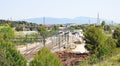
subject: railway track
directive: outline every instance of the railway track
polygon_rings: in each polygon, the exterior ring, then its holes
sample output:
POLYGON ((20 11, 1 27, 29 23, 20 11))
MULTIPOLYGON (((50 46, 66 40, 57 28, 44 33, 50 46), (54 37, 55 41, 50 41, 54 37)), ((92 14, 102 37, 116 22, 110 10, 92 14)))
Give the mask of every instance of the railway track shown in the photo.
POLYGON ((36 54, 39 50, 39 49, 42 47, 38 45, 36 46, 31 48, 24 51, 23 56, 29 61, 27 62, 31 61, 34 56, 34 54, 36 54))
MULTIPOLYGON (((22 52, 23 55, 27 60, 29 63, 33 58, 34 56, 43 46, 41 42, 40 44, 35 46, 31 48, 29 48, 22 52)), ((57 49, 59 48, 59 43, 58 45, 59 42, 57 41, 58 42, 54 41, 56 42, 52 42, 48 44, 46 44, 46 47, 52 50, 52 49, 55 50, 52 48, 56 47, 54 48, 57 49), (57 45, 56 46, 56 44, 57 44, 57 45)), ((63 45, 60 45, 60 47, 63 47, 63 45)), ((61 40, 60 42, 63 41, 65 39, 61 40)))
MULTIPOLYGON (((64 36, 63 38, 59 39, 61 38, 55 38, 57 39, 53 40, 54 41, 47 44, 46 43, 46 47, 50 49, 51 51, 56 52, 55 50, 59 51, 57 50, 59 49, 64 46, 65 46, 66 42, 67 43, 74 42, 76 40, 73 41, 71 38, 70 42, 68 42, 65 38, 64 36), (61 44, 61 42, 62 42, 62 43, 61 44)), ((33 47, 27 49, 22 52, 23 56, 27 59, 28 63, 33 59, 35 54, 43 47, 42 43, 40 43, 40 44, 33 47)))

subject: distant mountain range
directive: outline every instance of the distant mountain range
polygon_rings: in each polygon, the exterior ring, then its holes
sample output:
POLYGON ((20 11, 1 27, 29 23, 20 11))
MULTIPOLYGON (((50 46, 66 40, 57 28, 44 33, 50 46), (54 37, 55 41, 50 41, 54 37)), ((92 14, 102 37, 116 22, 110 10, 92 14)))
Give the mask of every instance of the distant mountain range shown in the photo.
MULTIPOLYGON (((82 24, 88 24, 90 21, 91 24, 96 23, 97 23, 97 18, 86 17, 82 17, 70 18, 57 18, 49 17, 45 17, 45 23, 48 24, 64 24, 69 23, 82 24)), ((40 18, 35 18, 23 19, 23 21, 26 21, 39 24, 43 24, 43 18, 42 17, 40 18)), ((107 24, 111 24, 112 23, 111 20, 105 20, 107 24)), ((102 20, 104 19, 100 19, 100 22, 104 21, 102 20)), ((116 23, 118 23, 117 21, 116 23)))

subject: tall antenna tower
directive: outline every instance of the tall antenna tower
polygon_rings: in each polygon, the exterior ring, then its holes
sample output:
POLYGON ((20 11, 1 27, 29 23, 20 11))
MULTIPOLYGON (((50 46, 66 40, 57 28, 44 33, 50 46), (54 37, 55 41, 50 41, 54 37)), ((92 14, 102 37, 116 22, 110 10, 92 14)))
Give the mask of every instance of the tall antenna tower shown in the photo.
POLYGON ((97 24, 100 25, 99 13, 97 15, 97 24))

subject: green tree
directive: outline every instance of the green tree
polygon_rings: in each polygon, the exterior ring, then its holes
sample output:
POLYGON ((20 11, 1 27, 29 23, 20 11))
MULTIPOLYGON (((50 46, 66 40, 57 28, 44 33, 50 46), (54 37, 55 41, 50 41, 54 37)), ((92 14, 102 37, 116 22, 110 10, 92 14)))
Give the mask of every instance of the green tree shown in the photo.
POLYGON ((64 27, 63 23, 62 25, 61 23, 60 27, 64 27))
POLYGON ((93 53, 96 51, 96 50, 98 46, 98 45, 102 44, 102 41, 103 43, 106 38, 104 35, 103 30, 101 28, 93 27, 95 26, 91 26, 87 28, 84 34, 85 36, 85 38, 87 45, 86 44, 87 49, 92 49, 90 50, 92 54, 93 53))
POLYGON ((120 28, 116 28, 114 31, 113 36, 113 38, 117 40, 117 47, 120 47, 120 28))
POLYGON ((33 60, 30 62, 30 66, 62 66, 62 65, 59 59, 55 54, 51 53, 49 49, 45 48, 43 48, 39 51, 38 52, 35 56, 33 60))
POLYGON ((24 57, 20 54, 21 53, 17 51, 14 46, 11 40, 9 39, 12 39, 13 41, 14 36, 14 32, 12 30, 9 26, 1 26, 0 29, 0 66, 26 66, 26 61, 24 57))
POLYGON ((17 31, 23 31, 23 27, 19 26, 18 26, 14 29, 17 31))
POLYGON ((105 25, 104 28, 105 31, 107 31, 111 32, 111 27, 109 25, 105 25))
POLYGON ((5 40, 1 40, 0 43, 0 66, 26 66, 26 61, 24 57, 19 53, 21 52, 18 52, 12 44, 12 43, 4 41, 5 40))
POLYGON ((117 41, 117 47, 120 47, 120 38, 118 38, 117 41))
POLYGON ((58 26, 54 26, 54 27, 51 29, 55 31, 59 30, 58 26))
POLYGON ((106 24, 106 22, 104 21, 102 21, 101 25, 104 29, 104 27, 106 24))
POLYGON ((110 54, 115 47, 116 49, 116 41, 113 39, 109 37, 108 37, 105 35, 103 30, 99 27, 89 26, 91 27, 89 27, 85 30, 85 34, 83 35, 85 35, 85 39, 87 44, 86 47, 90 52, 91 54, 90 59, 90 63, 97 63, 98 61, 99 59, 99 61, 102 60, 110 54))
POLYGON ((119 39, 120 37, 120 28, 116 28, 114 31, 113 36, 114 39, 119 39))
POLYGON ((38 29, 38 33, 39 31, 41 38, 42 36, 43 42, 44 48, 45 46, 46 40, 45 39, 47 38, 48 34, 48 32, 46 28, 42 26, 39 28, 38 29))
POLYGON ((116 41, 110 37, 108 37, 100 46, 99 44, 98 50, 97 48, 98 54, 96 54, 98 58, 103 59, 104 59, 109 55, 111 55, 109 54, 113 52, 113 49, 117 48, 116 47, 116 41))
POLYGON ((3 26, 0 26, 0 34, 2 38, 2 39, 7 40, 9 40, 14 38, 14 31, 11 29, 13 28, 11 28, 7 25, 3 26))

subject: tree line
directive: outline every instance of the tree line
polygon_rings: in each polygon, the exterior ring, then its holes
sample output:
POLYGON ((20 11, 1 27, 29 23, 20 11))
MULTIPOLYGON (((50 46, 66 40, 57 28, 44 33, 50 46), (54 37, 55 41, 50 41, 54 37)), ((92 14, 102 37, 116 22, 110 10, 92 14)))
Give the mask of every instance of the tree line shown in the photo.
POLYGON ((24 21, 18 21, 4 20, 0 20, 0 26, 5 26, 3 25, 8 24, 11 28, 15 28, 16 31, 21 31, 26 30, 27 32, 27 30, 31 31, 35 29, 37 29, 37 27, 39 27, 43 24, 38 24, 30 22, 24 21))

